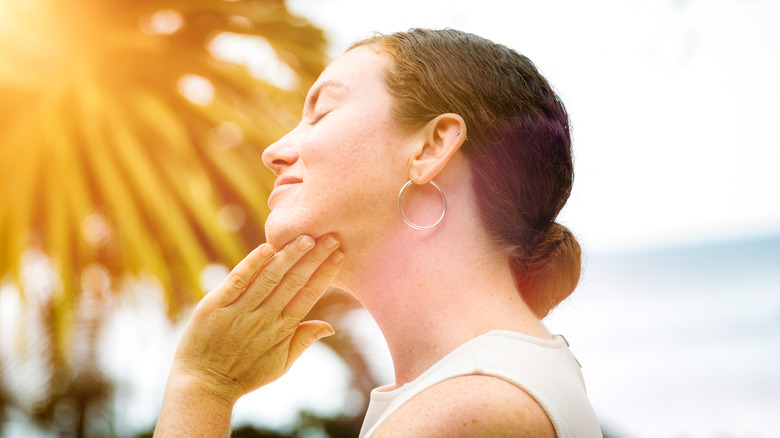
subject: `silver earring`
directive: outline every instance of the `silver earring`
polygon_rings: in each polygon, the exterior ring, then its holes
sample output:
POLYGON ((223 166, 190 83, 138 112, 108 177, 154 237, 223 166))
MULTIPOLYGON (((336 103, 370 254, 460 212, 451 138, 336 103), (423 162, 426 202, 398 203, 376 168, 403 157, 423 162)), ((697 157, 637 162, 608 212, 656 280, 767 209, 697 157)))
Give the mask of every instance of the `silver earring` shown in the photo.
POLYGON ((444 207, 440 217, 435 223, 429 226, 420 226, 410 221, 404 213, 401 204, 401 198, 403 193, 419 176, 408 181, 402 188, 399 193, 397 203, 399 212, 404 221, 411 227, 418 230, 428 230, 433 228, 440 224, 444 217, 447 209, 446 196, 441 186, 431 179, 429 183, 439 190, 442 197, 444 207))

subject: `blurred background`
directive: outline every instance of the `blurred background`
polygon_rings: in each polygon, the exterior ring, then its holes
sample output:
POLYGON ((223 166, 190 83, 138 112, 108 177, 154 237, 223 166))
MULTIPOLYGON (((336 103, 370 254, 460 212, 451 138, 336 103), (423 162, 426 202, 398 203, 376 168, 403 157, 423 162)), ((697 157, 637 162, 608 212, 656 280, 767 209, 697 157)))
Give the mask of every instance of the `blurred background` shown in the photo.
MULTIPOLYGON (((329 60, 363 37, 415 27, 455 27, 501 42, 529 56, 557 89, 572 116, 577 177, 574 192, 560 219, 580 236, 585 252, 583 279, 577 291, 545 320, 551 332, 565 334, 583 369, 591 399, 608 437, 775 437, 780 429, 780 143, 780 3, 771 0, 505 1, 211 0, 82 1, 76 0, 0 0, 0 437, 148 437, 153 430, 175 344, 192 307, 249 250, 264 240, 262 226, 273 177, 260 165, 259 152, 297 123, 306 91, 329 60)), ((240 400, 234 415, 234 436, 356 437, 370 388, 392 381, 392 363, 377 327, 350 297, 332 290, 311 315, 332 322, 338 334, 310 349, 284 378, 240 400)))

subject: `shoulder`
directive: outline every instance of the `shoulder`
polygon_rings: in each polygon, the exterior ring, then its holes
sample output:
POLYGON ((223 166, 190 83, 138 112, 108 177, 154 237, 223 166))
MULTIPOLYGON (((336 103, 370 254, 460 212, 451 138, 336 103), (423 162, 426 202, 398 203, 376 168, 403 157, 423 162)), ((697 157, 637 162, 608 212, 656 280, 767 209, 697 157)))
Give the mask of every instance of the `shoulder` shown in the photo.
POLYGON ((530 395, 515 385, 495 377, 480 375, 467 375, 453 378, 437 384, 415 396, 386 419, 371 437, 378 438, 403 436, 426 437, 480 437, 484 436, 499 437, 556 437, 553 426, 543 409, 530 395))

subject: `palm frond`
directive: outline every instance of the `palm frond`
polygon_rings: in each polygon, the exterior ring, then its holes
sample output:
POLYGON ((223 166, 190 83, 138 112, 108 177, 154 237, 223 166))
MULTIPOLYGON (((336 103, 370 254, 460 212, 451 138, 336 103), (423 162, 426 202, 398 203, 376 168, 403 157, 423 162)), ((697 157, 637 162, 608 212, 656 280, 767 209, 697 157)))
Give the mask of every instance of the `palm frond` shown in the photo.
POLYGON ((323 32, 289 13, 280 0, 217 1, 213 0, 112 0, 99 2, 52 0, 0 1, 0 279, 7 278, 20 288, 21 255, 30 248, 41 249, 58 267, 61 283, 55 294, 52 316, 61 360, 65 360, 72 315, 78 299, 80 274, 90 265, 103 265, 114 279, 152 274, 164 286, 170 314, 201 297, 200 273, 208 263, 235 264, 250 248, 264 241, 262 225, 268 211, 265 203, 273 180, 259 162, 259 151, 289 129, 298 118, 304 93, 325 65, 323 32), (275 55, 295 71, 295 86, 284 89, 251 75, 247 68, 214 56, 212 42, 224 34, 265 40, 274 50, 275 55), (197 78, 212 90, 205 100, 196 100, 180 87, 185 78, 197 78))

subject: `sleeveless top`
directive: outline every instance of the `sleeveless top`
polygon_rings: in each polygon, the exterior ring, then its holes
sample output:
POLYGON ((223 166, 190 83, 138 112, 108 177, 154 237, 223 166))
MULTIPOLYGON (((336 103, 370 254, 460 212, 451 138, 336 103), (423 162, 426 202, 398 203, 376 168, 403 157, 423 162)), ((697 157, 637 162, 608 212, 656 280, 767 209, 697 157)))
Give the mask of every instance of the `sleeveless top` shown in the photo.
POLYGON ((585 387, 579 364, 568 348, 568 343, 561 335, 552 340, 546 340, 510 331, 496 330, 477 337, 458 347, 414 380, 394 390, 383 391, 393 385, 376 388, 371 393, 369 406, 359 437, 369 437, 385 419, 406 402, 429 387, 453 377, 469 375, 485 375, 500 378, 516 385, 532 396, 547 414, 553 425, 558 438, 582 438, 603 437, 597 419, 586 394, 585 387))

